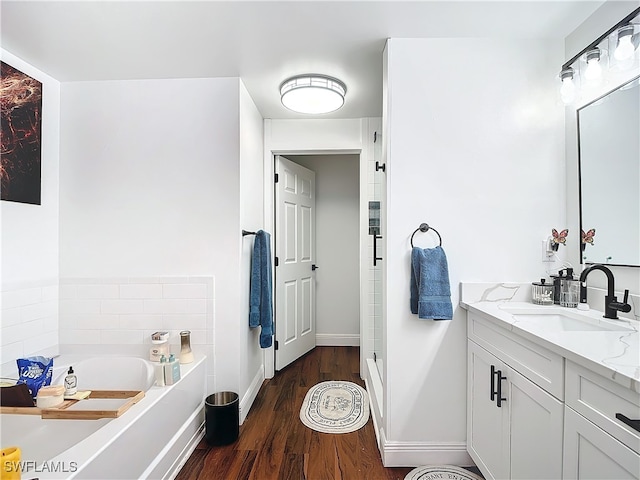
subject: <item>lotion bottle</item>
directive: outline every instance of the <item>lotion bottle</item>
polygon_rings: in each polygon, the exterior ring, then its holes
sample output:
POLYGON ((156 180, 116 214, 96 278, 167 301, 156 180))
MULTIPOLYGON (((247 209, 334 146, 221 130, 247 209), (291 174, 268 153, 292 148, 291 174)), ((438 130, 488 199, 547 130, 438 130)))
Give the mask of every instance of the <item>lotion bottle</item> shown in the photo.
POLYGON ((64 396, 71 396, 77 394, 77 377, 74 373, 72 366, 70 366, 67 374, 64 380, 64 388, 65 386, 64 396))
POLYGON ((160 363, 154 366, 155 370, 155 377, 156 385, 159 386, 165 386, 164 373, 164 369, 166 362, 166 357, 162 354, 160 358, 160 363))

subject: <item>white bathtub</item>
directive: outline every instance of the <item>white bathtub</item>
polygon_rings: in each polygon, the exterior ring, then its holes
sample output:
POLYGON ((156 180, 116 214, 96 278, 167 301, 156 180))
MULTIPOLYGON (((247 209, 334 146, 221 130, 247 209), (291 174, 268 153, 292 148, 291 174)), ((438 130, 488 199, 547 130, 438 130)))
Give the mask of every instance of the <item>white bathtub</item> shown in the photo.
POLYGON ((193 363, 181 366, 182 380, 171 386, 161 387, 153 386, 154 378, 153 364, 142 358, 109 356, 86 358, 68 355, 55 358, 52 384, 62 384, 69 365, 73 365, 80 390, 94 389, 145 390, 145 397, 118 418, 93 420, 44 420, 34 415, 0 415, 1 434, 1 447, 20 446, 25 469, 21 478, 58 479, 165 479, 174 478, 186 459, 203 435, 205 384, 206 374, 204 356, 197 356, 193 363))

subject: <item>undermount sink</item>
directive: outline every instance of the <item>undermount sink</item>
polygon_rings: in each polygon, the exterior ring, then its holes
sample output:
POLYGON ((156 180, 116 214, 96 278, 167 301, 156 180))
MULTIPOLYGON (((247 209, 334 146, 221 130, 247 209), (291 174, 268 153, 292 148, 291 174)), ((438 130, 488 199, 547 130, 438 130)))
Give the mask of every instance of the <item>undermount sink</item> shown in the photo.
POLYGON ((633 331, 634 329, 624 320, 611 320, 594 318, 591 316, 581 314, 577 312, 568 312, 562 309, 552 307, 542 308, 523 309, 519 308, 502 308, 507 312, 511 313, 515 321, 531 325, 535 325, 549 331, 564 332, 613 331, 633 331))

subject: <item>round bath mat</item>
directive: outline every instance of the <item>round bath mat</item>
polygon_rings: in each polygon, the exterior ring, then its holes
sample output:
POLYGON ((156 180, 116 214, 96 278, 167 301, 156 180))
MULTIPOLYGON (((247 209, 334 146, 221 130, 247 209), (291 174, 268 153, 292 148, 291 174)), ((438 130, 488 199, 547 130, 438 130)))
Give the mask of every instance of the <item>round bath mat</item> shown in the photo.
POLYGON ((307 392, 300 411, 300 418, 303 424, 314 430, 325 433, 349 433, 357 430, 366 424, 369 418, 369 397, 367 391, 355 383, 343 381, 326 381, 315 385, 307 392))
POLYGON ((406 475, 404 480, 434 480, 438 479, 457 480, 483 480, 483 478, 463 468, 451 465, 437 465, 435 466, 424 466, 418 467, 411 471, 406 475))

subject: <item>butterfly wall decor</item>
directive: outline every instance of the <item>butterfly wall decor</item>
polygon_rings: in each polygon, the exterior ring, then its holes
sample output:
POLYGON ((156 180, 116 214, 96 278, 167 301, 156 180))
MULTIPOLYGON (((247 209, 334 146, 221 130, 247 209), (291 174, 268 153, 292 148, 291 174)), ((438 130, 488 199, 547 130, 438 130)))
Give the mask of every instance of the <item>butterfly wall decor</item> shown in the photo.
POLYGON ((595 228, 591 229, 589 229, 585 234, 585 230, 581 230, 581 248, 583 252, 585 248, 587 243, 593 245, 594 241, 595 232, 596 232, 595 228))
POLYGON ((568 229, 565 229, 559 232, 554 228, 552 231, 552 242, 551 246, 554 251, 557 251, 559 244, 566 246, 566 239, 568 235, 568 229))

